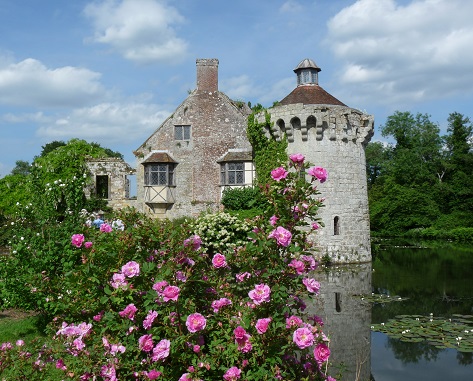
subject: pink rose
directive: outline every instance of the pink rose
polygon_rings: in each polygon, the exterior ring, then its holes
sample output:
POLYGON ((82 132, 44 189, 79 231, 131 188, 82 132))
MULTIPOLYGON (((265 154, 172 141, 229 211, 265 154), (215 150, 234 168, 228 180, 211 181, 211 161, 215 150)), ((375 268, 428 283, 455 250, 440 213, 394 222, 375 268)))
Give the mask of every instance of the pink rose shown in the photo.
POLYGON ((272 320, 271 318, 261 318, 263 319, 258 319, 255 325, 256 329, 259 334, 263 334, 267 331, 269 324, 272 320))
POLYGON ((163 300, 166 302, 170 300, 177 301, 180 291, 179 287, 175 286, 166 286, 163 291, 162 293, 163 297, 163 300))
POLYGON ((319 229, 320 227, 318 223, 317 222, 313 222, 311 225, 312 229, 315 230, 319 229))
POLYGON ((299 164, 299 165, 303 163, 305 158, 303 154, 298 153, 296 154, 289 155, 289 159, 295 164, 299 164))
POLYGON ((304 278, 302 282, 306 287, 308 291, 308 292, 317 293, 319 293, 318 292, 320 288, 320 283, 314 279, 312 278, 304 278))
POLYGON ((128 285, 128 283, 125 279, 125 275, 121 273, 116 273, 114 274, 113 274, 111 283, 110 283, 113 288, 117 289, 121 287, 124 287, 128 285))
POLYGON ((199 313, 193 313, 188 316, 186 321, 186 325, 189 331, 189 332, 194 333, 204 329, 206 326, 206 320, 204 316, 199 313))
POLYGON ((288 173, 283 167, 279 167, 277 168, 272 170, 271 172, 271 176, 275 181, 279 181, 286 178, 288 174, 288 173))
POLYGON ((289 246, 291 242, 292 236, 291 232, 280 226, 279 226, 268 235, 268 238, 275 238, 279 246, 283 246, 285 247, 289 246))
POLYGON ((304 262, 308 263, 309 267, 308 270, 311 271, 317 269, 318 264, 312 256, 308 255, 305 255, 301 256, 301 258, 304 262))
POLYGON ((145 373, 149 380, 154 380, 158 378, 163 374, 155 369, 145 372, 145 373))
POLYGON ((279 218, 274 215, 271 217, 270 217, 269 221, 272 226, 275 226, 279 218))
POLYGON ((238 368, 234 366, 230 368, 224 373, 223 378, 226 381, 234 381, 238 380, 241 376, 241 370, 238 368))
POLYGON ((239 273, 235 275, 235 277, 238 282, 242 282, 246 279, 250 278, 251 276, 252 275, 248 272, 243 272, 245 273, 239 273))
POLYGON ((325 169, 321 167, 313 167, 308 170, 308 174, 316 178, 322 183, 326 181, 328 175, 326 169, 325 169))
POLYGON ((154 362, 164 359, 169 356, 170 350, 170 341, 166 339, 163 339, 154 347, 153 352, 151 359, 154 362))
POLYGON ((158 315, 158 314, 156 311, 150 310, 147 315, 143 322, 143 326, 146 330, 150 329, 155 319, 158 315))
POLYGON ((184 241, 184 247, 191 246, 191 244, 194 250, 198 250, 201 247, 202 241, 199 235, 194 235, 184 241))
POLYGON ((93 243, 89 241, 88 241, 84 243, 84 247, 87 249, 91 248, 93 245, 93 243))
POLYGON ((138 341, 139 343, 139 349, 146 352, 150 352, 153 348, 154 344, 152 339, 152 335, 148 334, 140 337, 138 341))
POLYGON ((84 235, 82 234, 73 234, 71 238, 71 244, 78 248, 80 248, 81 247, 84 240, 84 235))
POLYGON ((296 259, 294 259, 289 263, 288 267, 293 267, 299 275, 304 273, 305 271, 305 266, 304 262, 301 261, 296 259))
POLYGON ((233 332, 236 340, 240 340, 244 339, 246 334, 246 330, 243 327, 239 326, 236 328, 235 328, 233 332))
POLYGON ((100 230, 101 232, 105 232, 107 233, 112 232, 113 229, 112 228, 109 224, 105 223, 104 223, 100 225, 100 230))
POLYGON ((137 276, 140 274, 140 267, 138 263, 134 261, 131 261, 122 266, 121 271, 125 276, 129 278, 137 276))
POLYGON ((182 374, 178 381, 190 381, 192 380, 192 376, 188 373, 183 373, 185 374, 182 374))
POLYGON ((298 327, 301 326, 303 322, 302 319, 296 316, 293 315, 286 319, 286 328, 298 327))
POLYGON ((137 309, 134 304, 129 304, 125 309, 119 312, 119 315, 122 317, 126 317, 130 319, 130 320, 134 320, 134 316, 137 311, 137 309))
POLYGON ((293 340, 300 349, 303 349, 311 346, 314 342, 314 337, 310 329, 306 327, 296 329, 293 335, 293 340))
POLYGON ((254 304, 258 305, 264 302, 269 302, 270 300, 270 295, 271 291, 269 286, 265 284, 260 284, 255 286, 255 288, 248 293, 249 297, 253 300, 254 304))
POLYGON ((231 305, 233 303, 227 298, 221 298, 218 300, 214 300, 211 305, 214 311, 214 313, 218 313, 221 308, 227 305, 231 305))
POLYGON ((330 349, 323 343, 319 343, 315 348, 313 353, 316 360, 319 364, 323 363, 323 362, 327 361, 330 356, 330 349))
POLYGON ((219 253, 218 253, 214 255, 212 259, 212 263, 215 268, 221 268, 227 266, 227 264, 225 256, 219 253))
POLYGON ((161 294, 164 287, 165 287, 169 284, 168 283, 167 281, 160 281, 156 283, 152 286, 152 289, 156 291, 159 294, 161 294))

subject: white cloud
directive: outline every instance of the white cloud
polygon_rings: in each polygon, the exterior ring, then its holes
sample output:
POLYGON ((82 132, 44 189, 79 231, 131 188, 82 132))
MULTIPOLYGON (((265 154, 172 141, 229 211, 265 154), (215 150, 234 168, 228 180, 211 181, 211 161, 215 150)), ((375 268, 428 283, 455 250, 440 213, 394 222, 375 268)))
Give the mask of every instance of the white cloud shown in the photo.
POLYGON ((303 8, 299 2, 295 0, 286 0, 279 9, 279 12, 284 13, 294 13, 299 12, 304 9, 303 8))
POLYGON ((163 61, 179 61, 185 58, 187 51, 187 42, 176 35, 175 25, 185 21, 176 8, 166 5, 165 1, 153 0, 105 0, 87 5, 84 11, 85 15, 92 20, 95 30, 94 42, 108 44, 116 51, 127 59, 140 63, 149 63, 163 61))
POLYGON ((92 141, 105 142, 105 146, 111 143, 128 143, 131 141, 147 138, 171 113, 166 110, 161 110, 158 106, 149 104, 137 103, 122 104, 118 103, 102 103, 95 106, 74 110, 70 115, 56 118, 53 122, 38 128, 37 135, 42 138, 67 140, 74 137, 92 141))
POLYGON ((40 107, 62 107, 73 106, 77 107, 89 104, 104 95, 104 89, 99 82, 101 75, 88 69, 68 66, 54 69, 49 69, 37 60, 29 58, 20 62, 7 64, 0 67, 0 104, 40 107))
POLYGON ((470 46, 473 39, 473 25, 470 18, 473 13, 473 2, 466 2, 462 0, 419 0, 401 3, 395 0, 359 0, 352 5, 343 9, 328 22, 328 37, 327 42, 343 65, 340 81, 359 96, 369 101, 389 104, 395 102, 409 103, 431 99, 437 99, 446 95, 464 94, 470 92, 473 87, 473 51, 470 46))

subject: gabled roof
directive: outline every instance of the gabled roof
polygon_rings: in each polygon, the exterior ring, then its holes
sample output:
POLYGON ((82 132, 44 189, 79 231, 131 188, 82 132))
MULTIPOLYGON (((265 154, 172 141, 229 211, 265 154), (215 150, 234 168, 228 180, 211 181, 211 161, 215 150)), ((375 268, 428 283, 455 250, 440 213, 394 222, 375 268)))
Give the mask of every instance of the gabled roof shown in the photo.
POLYGON ((318 85, 311 84, 309 85, 302 85, 295 88, 292 92, 279 102, 279 105, 287 105, 301 103, 306 104, 324 104, 333 105, 348 106, 330 94, 318 85))
POLYGON ((153 152, 147 159, 142 162, 141 163, 141 164, 150 163, 176 163, 176 161, 171 158, 167 153, 163 152, 153 152))

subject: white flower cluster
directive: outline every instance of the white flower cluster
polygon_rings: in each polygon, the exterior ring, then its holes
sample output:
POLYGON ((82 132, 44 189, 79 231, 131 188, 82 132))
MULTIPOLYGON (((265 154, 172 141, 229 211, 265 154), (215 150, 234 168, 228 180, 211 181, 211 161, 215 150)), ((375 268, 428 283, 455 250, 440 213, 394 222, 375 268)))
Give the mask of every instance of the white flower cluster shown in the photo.
POLYGON ((204 251, 212 250, 215 252, 219 252, 223 253, 232 251, 237 247, 242 246, 247 243, 247 234, 252 230, 252 226, 236 217, 224 212, 220 212, 212 214, 207 214, 197 219, 193 226, 194 233, 200 236, 202 240, 202 247, 204 251))

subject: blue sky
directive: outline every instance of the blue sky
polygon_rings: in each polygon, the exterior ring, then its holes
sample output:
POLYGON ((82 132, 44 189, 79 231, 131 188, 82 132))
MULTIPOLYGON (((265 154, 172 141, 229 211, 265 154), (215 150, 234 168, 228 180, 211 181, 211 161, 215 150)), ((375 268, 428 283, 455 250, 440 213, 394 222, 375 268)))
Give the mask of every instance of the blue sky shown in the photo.
POLYGON ((445 131, 449 114, 457 111, 473 119, 473 22, 473 0, 168 0, 47 0, 0 0, 0 149, 0 176, 8 175, 17 160, 30 161, 41 152, 41 146, 54 140, 68 140, 75 137, 93 141, 122 153, 130 164, 135 165, 133 152, 188 95, 188 91, 194 89, 196 80, 195 58, 219 58, 219 89, 234 99, 268 106, 287 95, 296 85, 294 69, 303 58, 311 58, 320 66, 319 85, 346 104, 375 116, 375 140, 382 140, 378 129, 395 110, 427 113, 445 131))

